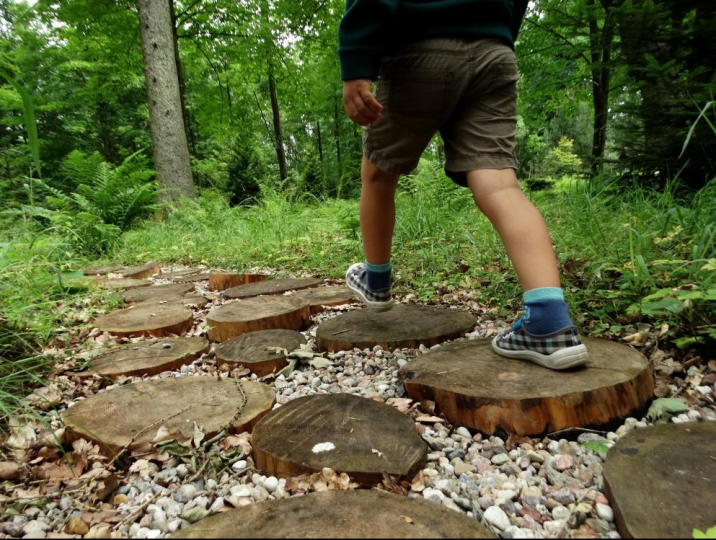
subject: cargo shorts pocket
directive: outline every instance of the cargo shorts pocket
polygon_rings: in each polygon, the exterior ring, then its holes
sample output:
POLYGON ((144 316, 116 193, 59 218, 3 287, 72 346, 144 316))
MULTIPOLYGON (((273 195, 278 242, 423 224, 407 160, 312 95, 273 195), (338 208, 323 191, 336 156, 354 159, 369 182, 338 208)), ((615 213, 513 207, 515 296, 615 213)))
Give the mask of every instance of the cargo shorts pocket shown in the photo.
POLYGON ((450 84, 451 74, 448 70, 396 67, 390 73, 388 109, 390 113, 396 123, 410 129, 424 129, 438 125, 440 121, 446 114, 448 92, 450 84))
POLYGON ((499 62, 494 64, 490 68, 490 73, 491 83, 488 89, 480 100, 480 108, 486 111, 497 115, 512 116, 516 114, 517 84, 520 78, 516 63, 512 62, 499 62))

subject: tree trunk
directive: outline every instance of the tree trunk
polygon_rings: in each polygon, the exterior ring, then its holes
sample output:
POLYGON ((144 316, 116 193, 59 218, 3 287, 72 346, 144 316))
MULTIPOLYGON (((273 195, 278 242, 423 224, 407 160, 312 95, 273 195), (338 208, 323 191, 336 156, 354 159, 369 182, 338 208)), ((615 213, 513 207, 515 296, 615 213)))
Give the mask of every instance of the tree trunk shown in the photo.
POLYGON ((272 110, 275 139, 275 144, 280 172, 280 177, 282 181, 287 179, 287 168, 281 123, 279 106, 275 84, 273 73, 273 69, 270 66, 268 79, 272 110))
POLYGON ((601 0, 601 4, 605 11, 605 18, 602 30, 599 32, 595 0, 589 0, 587 5, 591 8, 588 13, 589 25, 592 80, 592 91, 594 111, 592 157, 591 169, 595 174, 600 170, 605 151, 608 116, 608 105, 611 68, 609 64, 611 59, 611 50, 613 42, 613 16, 610 9, 611 5, 611 0, 601 0))
POLYGON ((150 127, 153 145, 154 166, 157 174, 157 179, 163 189, 162 199, 168 201, 175 200, 182 196, 193 198, 195 193, 191 167, 190 157, 182 112, 180 92, 172 28, 170 0, 138 0, 138 8, 144 58, 150 117, 150 127))
POLYGON ((102 145, 102 153, 106 161, 110 163, 118 163, 118 157, 116 151, 116 147, 112 135, 112 116, 110 107, 105 101, 101 101, 98 105, 97 112, 97 116, 99 127, 99 134, 102 145))
POLYGON ((339 115, 338 108, 338 98, 334 96, 334 134, 336 150, 337 162, 338 174, 339 182, 342 175, 341 149, 340 140, 339 115))
POLYGON ((317 123, 317 139, 319 154, 320 159, 322 163, 324 162, 323 151, 322 141, 321 130, 320 120, 318 120, 317 123))
POLYGON ((170 9, 172 24, 172 35, 179 87, 182 113, 183 120, 188 141, 191 152, 191 155, 196 155, 196 148, 194 135, 191 126, 190 119, 186 105, 186 88, 185 79, 178 46, 178 30, 175 11, 174 0, 170 0, 170 9))

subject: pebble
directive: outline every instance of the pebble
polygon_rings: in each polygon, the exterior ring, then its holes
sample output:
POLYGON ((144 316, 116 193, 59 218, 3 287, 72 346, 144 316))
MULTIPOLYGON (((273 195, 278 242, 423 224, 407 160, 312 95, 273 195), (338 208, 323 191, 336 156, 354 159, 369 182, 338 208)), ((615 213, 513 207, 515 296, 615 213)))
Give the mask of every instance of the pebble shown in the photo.
POLYGON ((570 518, 571 514, 570 510, 563 506, 552 509, 552 516, 555 521, 565 521, 570 518))
POLYGON ((248 464, 246 460, 238 460, 232 465, 232 469, 236 471, 241 471, 247 468, 248 464))
POLYGON ((601 519, 610 523, 614 521, 614 514, 613 510, 610 506, 603 504, 597 503, 596 508, 597 516, 601 519))
POLYGON ((464 513, 462 509, 451 499, 450 498, 446 498, 442 500, 442 505, 448 508, 449 509, 459 513, 464 513))
POLYGON ((498 454, 493 457, 492 457, 491 461, 494 465, 499 466, 503 465, 507 463, 512 462, 511 461, 510 457, 506 454, 498 454))
POLYGON ((176 491, 174 495, 174 501, 181 503, 186 503, 194 497, 197 491, 197 490, 193 485, 189 484, 185 484, 176 491))
POLYGON ((554 466, 558 471, 563 472, 573 469, 575 464, 574 457, 570 455, 557 455, 554 466))
POLYGON ((278 486, 279 482, 277 478, 272 476, 273 477, 269 477, 264 481, 263 486, 270 494, 273 494, 276 490, 278 486))
POLYGON ((442 501, 446 498, 442 491, 437 489, 427 488, 422 492, 423 497, 428 500, 438 503, 442 503, 442 501))
POLYGON ((500 507, 496 506, 490 506, 485 512, 483 516, 486 521, 501 531, 504 531, 510 527, 511 523, 506 513, 500 507))

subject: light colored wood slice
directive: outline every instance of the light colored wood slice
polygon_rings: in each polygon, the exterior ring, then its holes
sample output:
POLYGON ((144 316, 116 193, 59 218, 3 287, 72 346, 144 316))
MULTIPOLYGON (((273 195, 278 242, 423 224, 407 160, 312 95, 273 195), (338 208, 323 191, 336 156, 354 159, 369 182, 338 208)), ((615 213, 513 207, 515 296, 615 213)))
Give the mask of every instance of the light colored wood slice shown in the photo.
POLYGON ((418 348, 421 344, 427 347, 462 336, 474 327, 476 320, 474 316, 466 312, 426 306, 396 304, 389 312, 377 312, 370 310, 361 310, 349 312, 330 319, 320 325, 317 331, 318 346, 322 350, 332 351, 370 348, 379 345, 385 349, 404 348, 418 348))
POLYGON ((190 275, 184 275, 173 278, 172 282, 173 281, 179 283, 196 283, 201 282, 208 281, 211 275, 207 273, 195 273, 190 275))
POLYGON ((108 274, 116 271, 122 268, 122 266, 117 264, 107 264, 109 265, 96 266, 85 268, 82 273, 86 276, 95 276, 99 275, 104 276, 108 274))
POLYGON ((224 292, 224 297, 232 299, 242 299, 254 297, 262 295, 277 295, 294 290, 300 290, 319 286, 323 283, 323 279, 307 278, 274 279, 262 281, 231 288, 224 292))
POLYGON ((134 279, 105 279, 97 281, 97 285, 102 288, 118 290, 128 290, 151 286, 152 282, 146 280, 134 279))
POLYGON ((200 295, 192 295, 188 296, 178 297, 167 300, 149 300, 135 304, 135 307, 166 305, 170 304, 184 306, 191 308, 202 309, 208 304, 210 300, 204 296, 200 295))
POLYGON ((115 452, 127 446, 134 448, 153 443, 161 427, 166 430, 164 440, 175 439, 180 442, 188 442, 194 435, 194 422, 201 427, 208 439, 227 426, 233 432, 251 431, 253 427, 275 404, 275 392, 265 384, 212 377, 199 377, 193 376, 146 381, 119 387, 95 395, 76 404, 63 415, 64 422, 74 435, 99 443, 102 448, 115 452))
POLYGON ((633 431, 619 441, 609 452, 604 469, 606 492, 615 512, 618 529, 623 538, 691 538, 695 528, 705 532, 716 523, 716 499, 714 485, 716 478, 716 421, 704 423, 666 424, 633 431))
POLYGON ((198 274, 202 271, 200 269, 192 268, 187 269, 175 270, 171 269, 167 272, 162 272, 162 279, 174 280, 180 278, 198 274))
POLYGON ((242 366, 247 368, 260 377, 279 371, 288 365, 286 355, 281 352, 276 352, 276 348, 286 349, 289 353, 299 348, 301 344, 307 343, 305 337, 297 331, 291 330, 277 329, 279 330, 267 330, 248 333, 222 343, 215 348, 216 361, 219 366, 227 364, 231 367, 242 366))
POLYGON ((128 303, 134 303, 152 300, 163 301, 174 300, 178 299, 195 290, 194 284, 172 284, 168 285, 160 285, 132 290, 124 292, 121 296, 124 301, 128 303))
POLYGON ((243 273, 223 272, 214 271, 209 274, 209 289, 221 291, 234 287, 245 284, 245 277, 243 273))
POLYGON ((244 300, 223 305, 213 309, 207 316, 207 322, 210 327, 209 338, 214 341, 225 341, 244 334, 261 330, 278 329, 301 330, 307 326, 310 319, 310 306, 306 300, 282 296, 271 296, 244 300))
POLYGON ((209 341, 201 337, 179 337, 145 341, 114 348, 96 357, 89 362, 88 369, 91 374, 97 374, 114 379, 120 376, 148 376, 174 370, 190 363, 199 356, 209 350, 209 341))
POLYGON ((212 516, 174 534, 173 538, 247 539, 260 538, 326 539, 331 538, 402 538, 407 539, 422 538, 463 538, 482 539, 495 538, 491 531, 476 521, 423 498, 411 498, 375 490, 352 490, 348 491, 329 491, 281 500, 271 500, 212 516))
POLYGON ((352 303, 357 301, 355 295, 348 287, 342 286, 332 287, 321 287, 303 290, 295 293, 295 296, 308 300, 313 314, 323 312, 325 307, 341 305, 352 303))
POLYGON ((191 328, 193 321, 193 313, 190 309, 180 305, 168 304, 164 305, 148 305, 120 310, 103 315, 97 319, 96 325, 101 331, 105 331, 118 336, 141 335, 150 335, 156 337, 165 337, 174 334, 179 335, 191 328))
POLYGON ((380 483, 384 474, 410 479, 426 464, 427 446, 418 433, 413 420, 396 409, 382 403, 349 394, 317 395, 295 399, 266 416, 255 428, 252 438, 255 462, 258 468, 267 474, 284 478, 305 473, 320 471, 327 467, 339 473, 345 473, 358 482, 366 484, 380 483))
POLYGON ((118 271, 117 273, 121 274, 124 279, 142 279, 156 275, 161 273, 161 268, 159 264, 154 262, 151 262, 143 265, 125 268, 118 271))
POLYGON ((434 401, 439 409, 452 423, 492 434, 499 430, 518 435, 536 435, 576 427, 600 426, 617 419, 632 415, 644 408, 653 397, 653 373, 646 357, 627 346, 615 342, 586 338, 585 343, 589 350, 591 362, 587 367, 575 371, 555 372, 526 361, 507 359, 494 353, 489 340, 462 342, 446 345, 411 361, 398 372, 410 398, 417 400, 427 399, 434 401))

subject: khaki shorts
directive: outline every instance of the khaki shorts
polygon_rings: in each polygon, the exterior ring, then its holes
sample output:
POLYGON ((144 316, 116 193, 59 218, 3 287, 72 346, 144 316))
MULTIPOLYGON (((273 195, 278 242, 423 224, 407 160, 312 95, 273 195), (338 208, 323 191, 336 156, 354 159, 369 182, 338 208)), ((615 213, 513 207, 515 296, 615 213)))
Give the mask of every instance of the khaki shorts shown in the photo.
POLYGON ((422 153, 438 130, 444 142, 447 174, 458 184, 466 186, 466 172, 470 170, 519 168, 514 155, 516 143, 516 85, 519 78, 514 50, 498 39, 469 40, 448 38, 439 38, 408 44, 394 54, 384 58, 375 92, 377 100, 385 107, 382 119, 364 129, 364 154, 368 161, 384 171, 407 175, 416 168, 422 153))

